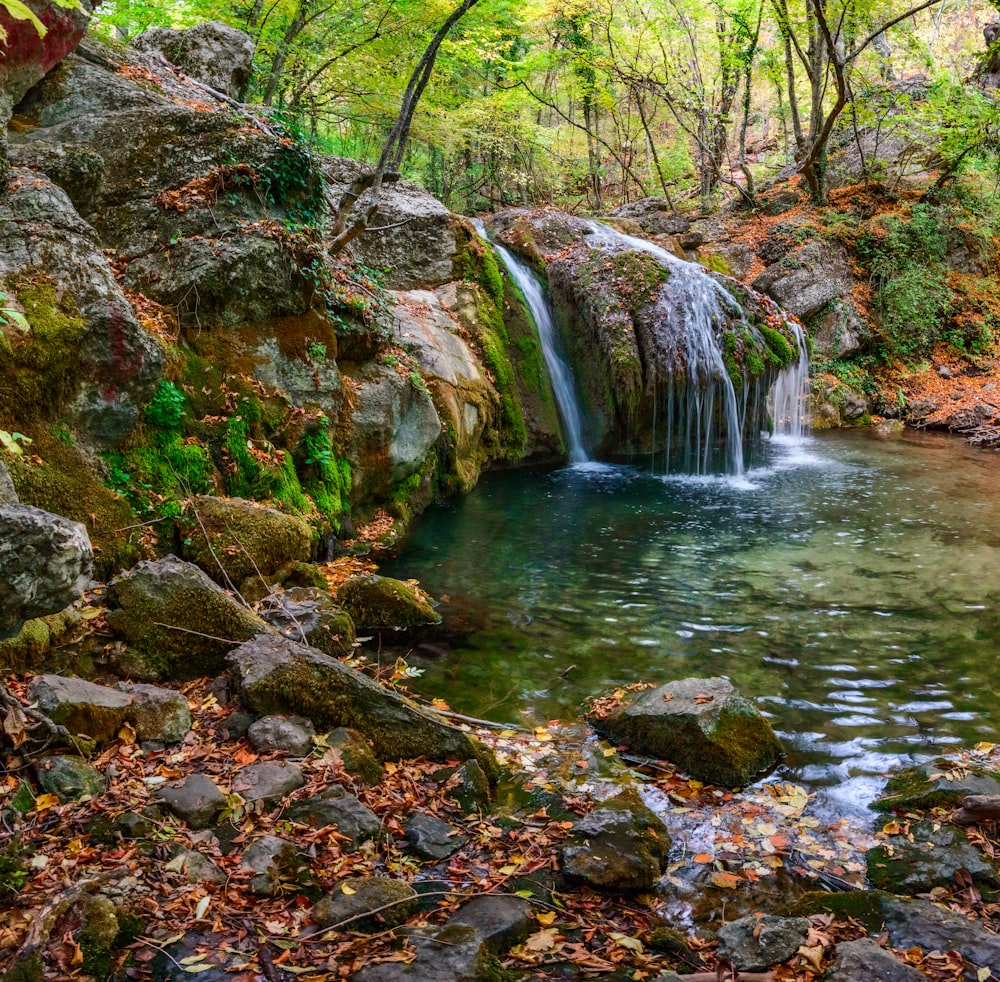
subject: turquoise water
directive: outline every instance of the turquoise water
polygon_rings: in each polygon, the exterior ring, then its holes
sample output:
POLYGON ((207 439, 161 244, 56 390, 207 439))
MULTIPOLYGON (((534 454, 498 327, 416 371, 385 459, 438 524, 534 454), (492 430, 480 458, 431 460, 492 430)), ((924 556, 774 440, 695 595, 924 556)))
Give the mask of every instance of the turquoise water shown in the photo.
POLYGON ((662 479, 623 467, 580 465, 553 472, 525 472, 486 476, 477 490, 459 501, 424 513, 387 575, 417 578, 441 603, 442 637, 427 639, 445 652, 429 659, 413 653, 408 660, 425 671, 410 687, 468 714, 529 724, 575 715, 583 698, 615 684, 644 680, 660 683, 686 676, 726 675, 769 715, 789 751, 783 775, 811 785, 862 785, 901 758, 915 761, 963 745, 1000 740, 997 698, 1000 576, 1000 456, 970 449, 954 438, 917 435, 884 441, 863 433, 833 433, 770 448, 766 461, 740 479, 662 479))

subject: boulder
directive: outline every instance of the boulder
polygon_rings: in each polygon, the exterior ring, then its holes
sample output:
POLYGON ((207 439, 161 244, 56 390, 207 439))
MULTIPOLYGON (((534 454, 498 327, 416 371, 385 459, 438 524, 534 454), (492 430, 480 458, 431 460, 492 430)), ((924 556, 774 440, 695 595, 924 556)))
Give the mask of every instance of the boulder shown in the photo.
POLYGON ((186 509, 182 554, 184 559, 197 565, 220 585, 236 588, 245 580, 252 577, 270 578, 281 567, 288 562, 309 560, 312 550, 312 533, 305 520, 257 503, 238 498, 228 499, 211 496, 198 496, 191 499, 186 509))
POLYGON ((627 892, 651 890, 662 875, 671 843, 670 835, 663 823, 642 801, 634 790, 627 790, 606 801, 575 823, 559 852, 562 871, 570 879, 580 881, 597 889, 627 892))
POLYGON ((345 931, 371 932, 400 925, 415 911, 417 903, 417 893, 408 883, 383 877, 364 876, 348 878, 338 881, 331 893, 320 899, 313 908, 313 918, 322 928, 339 927, 345 931))
POLYGON ((300 757, 308 754, 314 746, 315 729, 310 721, 300 717, 289 718, 284 716, 270 715, 261 718, 249 726, 247 733, 248 739, 255 750, 259 752, 277 751, 300 757))
POLYGON ((405 838, 410 849, 422 859, 432 861, 441 861, 454 853, 468 842, 468 837, 459 834, 457 829, 448 823, 431 815, 415 812, 405 823, 405 838))
POLYGON ((0 638, 15 636, 26 620, 58 612, 80 597, 92 577, 93 551, 86 529, 80 524, 30 506, 8 504, 0 506, 0 638))
POLYGON ((256 712, 263 714, 276 713, 305 716, 318 727, 348 726, 361 732, 371 742, 377 757, 382 761, 425 756, 432 760, 469 759, 482 755, 483 751, 468 735, 431 714, 397 693, 382 687, 361 673, 318 651, 280 637, 268 635, 257 637, 235 649, 228 657, 244 703, 256 712))
POLYGON ((923 982, 925 976, 880 946, 872 938, 863 938, 849 942, 842 942, 836 946, 834 960, 823 976, 823 982, 923 982))
POLYGON ((901 769, 890 777, 882 795, 870 806, 878 812, 901 811, 924 811, 941 806, 957 807, 967 795, 1000 795, 1000 774, 975 767, 964 767, 953 771, 949 762, 940 760, 901 769))
POLYGON ((828 361, 847 358, 859 352, 869 337, 870 331, 851 300, 847 299, 835 299, 812 318, 810 330, 814 356, 819 360, 828 361))
POLYGON ((58 613, 25 621, 20 630, 14 637, 0 641, 0 668, 7 668, 15 672, 27 672, 36 665, 43 656, 82 621, 82 614, 74 607, 68 607, 58 613))
POLYGON ((120 682, 114 687, 128 696, 130 704, 125 717, 133 726, 140 741, 158 741, 169 743, 180 742, 191 728, 191 715, 186 698, 179 692, 147 684, 136 684, 120 682))
POLYGON ((53 794, 62 802, 76 800, 86 795, 94 796, 103 793, 107 786, 107 780, 99 770, 83 758, 71 755, 40 758, 35 764, 35 771, 42 790, 49 794, 53 794))
POLYGON ((216 21, 211 21, 183 30, 161 28, 148 30, 137 36, 131 43, 132 49, 148 54, 158 54, 181 69, 188 76, 229 97, 241 100, 251 77, 255 45, 251 37, 245 33, 216 21))
POLYGON ((627 203, 617 207, 609 213, 610 217, 633 219, 644 232, 653 235, 678 235, 688 233, 692 225, 688 218, 671 208, 666 199, 659 197, 650 197, 627 203))
POLYGON ((0 205, 0 281, 4 282, 11 301, 22 309, 30 327, 25 333, 16 325, 5 325, 2 332, 14 335, 6 345, 0 342, 0 371, 13 382, 9 396, 15 411, 30 405, 34 413, 69 420, 102 450, 116 445, 132 430, 163 371, 163 349, 158 341, 142 329, 112 270, 95 230, 80 217, 64 191, 33 170, 14 169, 8 196, 0 205))
POLYGON ((317 649, 335 657, 353 652, 355 633, 354 623, 349 613, 339 606, 325 589, 302 587, 294 587, 271 594, 262 601, 258 608, 261 617, 283 636, 317 649))
POLYGON ((35 677, 28 686, 28 698, 55 723, 65 726, 73 736, 83 735, 101 745, 112 743, 128 719, 132 701, 126 693, 77 678, 46 674, 35 677))
POLYGON ((269 630, 265 622, 233 599, 196 566, 170 555, 160 560, 144 561, 112 580, 108 587, 108 624, 144 657, 150 676, 165 678, 193 678, 219 671, 223 666, 226 653, 234 646, 269 630))
POLYGON ((813 240, 770 266, 754 280, 753 289, 769 296, 790 313, 804 321, 817 314, 830 304, 848 296, 854 283, 847 253, 843 248, 827 241, 813 240))
POLYGON ((448 921, 448 925, 462 925, 474 928, 494 952, 505 952, 523 941, 530 934, 532 923, 530 904, 524 898, 513 896, 478 896, 464 903, 448 921))
POLYGON ((466 813, 472 813, 486 807, 490 801, 490 781, 477 760, 468 760, 457 768, 444 769, 435 773, 431 776, 441 784, 441 793, 452 800, 466 813))
POLYGON ((249 883, 250 891, 259 896, 273 896, 277 890, 283 877, 293 877, 305 863, 295 843, 272 835, 265 835, 256 840, 243 854, 241 869, 252 871, 253 875, 249 883))
POLYGON ((285 814, 288 820, 319 829, 331 826, 348 838, 353 848, 368 840, 375 838, 381 833, 382 825, 378 817, 355 797, 338 785, 334 785, 317 795, 300 800, 289 807, 285 814))
POLYGON ((956 874, 964 870, 979 890, 994 895, 1000 883, 996 866, 988 860, 981 850, 972 845, 965 831, 949 824, 935 828, 925 823, 913 824, 910 833, 890 836, 885 842, 867 851, 866 858, 869 884, 874 888, 897 894, 914 895, 928 893, 936 887, 950 888, 954 885, 956 874))
POLYGON ((247 804, 258 805, 262 808, 269 808, 281 802, 294 791, 302 787, 305 783, 301 768, 296 764, 282 761, 264 761, 247 765, 238 771, 232 778, 232 791, 240 795, 247 804))
POLYGON ((195 774, 181 780, 169 782, 157 789, 156 798, 162 802, 170 812, 187 823, 191 829, 205 828, 215 823, 219 814, 223 811, 227 803, 226 797, 209 777, 199 774, 195 774))
POLYGON ((805 942, 811 925, 809 919, 802 917, 786 918, 773 915, 743 917, 723 925, 718 932, 720 944, 717 954, 719 958, 729 962, 738 972, 756 972, 763 971, 792 957, 805 942))
POLYGON ((757 775, 774 767, 783 750, 769 723, 752 703, 737 692, 730 682, 723 678, 690 678, 627 696, 619 706, 601 718, 592 713, 588 717, 596 729, 614 743, 626 745, 635 752, 670 761, 702 782, 733 787, 747 784, 757 775))
POLYGON ((356 626, 370 629, 374 628, 405 629, 427 624, 438 624, 441 619, 426 598, 411 585, 389 577, 372 575, 349 577, 337 591, 337 600, 350 615, 356 626))

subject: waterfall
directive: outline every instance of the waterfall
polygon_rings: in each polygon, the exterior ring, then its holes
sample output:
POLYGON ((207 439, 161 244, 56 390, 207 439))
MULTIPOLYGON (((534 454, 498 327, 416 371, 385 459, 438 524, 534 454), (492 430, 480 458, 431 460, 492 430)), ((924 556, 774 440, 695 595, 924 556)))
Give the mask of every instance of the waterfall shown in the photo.
MULTIPOLYGON (((660 452, 665 454, 665 471, 701 474, 724 472, 738 477, 745 472, 744 433, 749 433, 751 444, 767 421, 761 387, 745 378, 739 396, 730 375, 718 335, 719 324, 735 322, 756 333, 738 303, 722 285, 698 264, 685 261, 651 242, 621 233, 599 222, 588 222, 588 244, 599 248, 622 247, 652 255, 671 273, 656 299, 664 328, 659 341, 668 371, 662 393, 657 378, 647 379, 647 386, 652 386, 654 403, 666 402, 655 410, 666 421, 665 448, 658 451, 654 446, 653 467, 660 452)), ((776 433, 801 439, 808 381, 808 357, 801 327, 790 325, 799 347, 799 359, 781 371, 774 387, 771 413, 776 433)))
MULTIPOLYGON (((559 354, 556 345, 557 335, 551 311, 537 279, 528 266, 500 244, 490 242, 500 257, 515 283, 522 292, 534 322, 541 345, 544 359, 552 385, 553 393, 563 430, 570 463, 581 463, 590 460, 583 433, 583 422, 572 370, 559 354)), ((480 219, 472 219, 472 223, 482 238, 489 242, 485 227, 480 219)))

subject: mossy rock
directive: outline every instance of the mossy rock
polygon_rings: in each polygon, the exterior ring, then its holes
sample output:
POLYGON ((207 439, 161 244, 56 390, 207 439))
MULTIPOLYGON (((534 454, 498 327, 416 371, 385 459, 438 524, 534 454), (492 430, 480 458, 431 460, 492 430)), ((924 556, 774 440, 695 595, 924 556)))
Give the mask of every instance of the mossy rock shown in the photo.
POLYGON ((330 894, 322 898, 313 908, 313 920, 323 928, 336 927, 348 919, 358 918, 342 929, 350 931, 372 932, 395 927, 405 922, 417 907, 417 895, 412 886, 403 881, 374 876, 358 876, 338 881, 330 894), (365 918, 359 915, 371 914, 365 918))
POLYGON ((592 712, 587 717, 597 730, 616 744, 624 744, 635 752, 670 761, 695 778, 706 783, 732 787, 745 785, 761 773, 773 768, 782 754, 782 748, 770 724, 750 701, 738 693, 729 681, 723 678, 691 678, 637 693, 624 694, 619 706, 605 716, 592 712))
POLYGON ((337 601, 350 615, 355 625, 360 628, 406 629, 428 624, 439 624, 441 619, 426 598, 414 587, 397 579, 375 575, 350 577, 337 591, 337 601))
POLYGON ((344 771, 363 784, 372 785, 380 784, 384 776, 384 771, 374 754, 371 743, 358 731, 345 727, 339 727, 326 734, 324 740, 327 746, 338 754, 344 771))
POLYGON ((972 795, 1000 795, 1000 774, 980 768, 956 768, 954 763, 939 759, 933 762, 905 768, 892 775, 887 783, 882 796, 870 806, 878 812, 903 811, 924 811, 941 806, 957 807, 965 796, 972 795))
POLYGON ((107 786, 107 781, 103 774, 85 759, 74 754, 43 758, 36 763, 36 772, 39 783, 46 793, 53 794, 62 802, 73 801, 88 795, 95 796, 104 792, 107 786))
POLYGON ((256 576, 267 579, 288 562, 304 562, 311 557, 313 539, 310 527, 302 519, 259 504, 241 499, 226 499, 210 496, 199 496, 190 501, 182 521, 184 536, 182 551, 183 558, 197 565, 222 585, 238 585, 246 578, 256 576))

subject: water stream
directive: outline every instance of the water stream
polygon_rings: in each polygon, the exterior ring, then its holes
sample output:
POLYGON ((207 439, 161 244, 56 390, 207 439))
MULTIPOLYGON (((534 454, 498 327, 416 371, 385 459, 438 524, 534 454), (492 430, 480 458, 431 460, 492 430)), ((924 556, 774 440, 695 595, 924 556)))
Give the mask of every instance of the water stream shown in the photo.
POLYGON ((716 674, 728 676, 771 716, 789 751, 783 775, 861 807, 891 764, 999 737, 996 697, 1000 586, 1000 503, 995 494, 998 459, 945 437, 924 436, 885 441, 850 432, 813 436, 801 444, 772 441, 764 466, 749 469, 743 478, 661 477, 609 465, 491 476, 461 501, 431 509, 418 521, 401 557, 386 573, 419 579, 442 603, 446 631, 444 657, 417 661, 427 671, 416 686, 422 693, 442 696, 462 712, 531 722, 574 717, 583 698, 614 684, 716 674))

